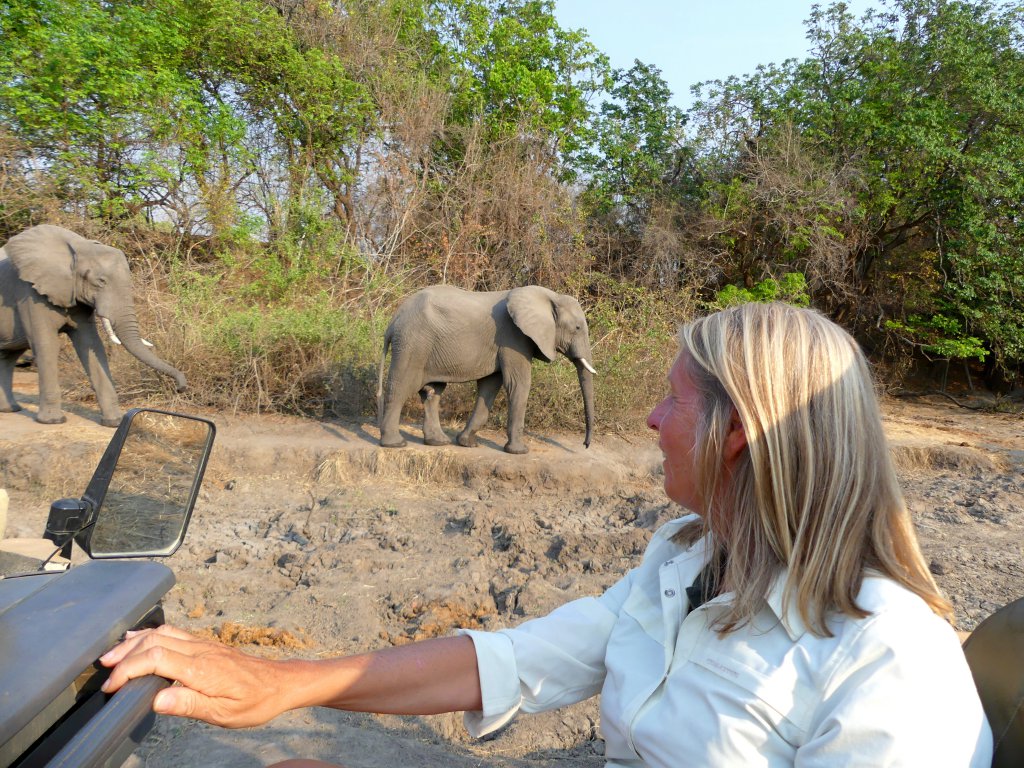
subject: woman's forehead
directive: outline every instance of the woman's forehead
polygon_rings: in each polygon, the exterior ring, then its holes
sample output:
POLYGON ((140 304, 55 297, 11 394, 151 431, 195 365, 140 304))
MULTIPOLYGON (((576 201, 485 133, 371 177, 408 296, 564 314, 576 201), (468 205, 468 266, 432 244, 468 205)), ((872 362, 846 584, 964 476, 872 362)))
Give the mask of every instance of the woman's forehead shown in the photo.
POLYGON ((675 388, 689 384, 692 381, 690 373, 692 361, 692 356, 684 349, 678 353, 667 375, 668 383, 675 388))

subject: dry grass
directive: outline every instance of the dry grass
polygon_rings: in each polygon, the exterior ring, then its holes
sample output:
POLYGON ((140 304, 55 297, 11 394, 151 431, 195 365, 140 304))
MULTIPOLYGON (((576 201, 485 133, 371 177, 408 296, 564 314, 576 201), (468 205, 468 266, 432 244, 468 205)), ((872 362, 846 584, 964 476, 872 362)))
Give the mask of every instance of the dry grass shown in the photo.
POLYGON ((21 439, 16 442, 0 441, 0 487, 37 490, 42 494, 53 498, 78 497, 83 493, 110 438, 101 434, 98 438, 83 429, 79 435, 72 426, 65 431, 55 430, 34 436, 29 440, 21 439))
POLYGON ((905 472, 932 472, 953 470, 961 472, 1003 473, 1009 469, 1004 459, 982 450, 965 445, 896 444, 891 447, 892 455, 898 470, 905 472))
POLYGON ((434 484, 461 484, 465 481, 466 463, 458 457, 454 449, 435 448, 428 451, 411 449, 389 451, 375 450, 339 452, 323 460, 316 469, 315 478, 318 482, 345 484, 366 481, 378 482, 385 480, 404 485, 419 485, 428 482, 434 484))

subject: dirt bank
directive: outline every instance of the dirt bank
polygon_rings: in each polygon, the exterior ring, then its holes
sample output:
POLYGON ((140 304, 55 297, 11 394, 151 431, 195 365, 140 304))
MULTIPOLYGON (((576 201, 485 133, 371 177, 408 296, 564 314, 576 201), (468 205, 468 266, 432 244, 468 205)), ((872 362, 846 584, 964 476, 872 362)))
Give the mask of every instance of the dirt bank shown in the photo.
MULTIPOLYGON (((650 435, 598 436, 588 451, 578 435, 528 435, 529 455, 516 457, 502 454, 503 434, 485 431, 478 449, 424 447, 416 427, 404 428, 411 445, 400 451, 378 449, 376 427, 269 417, 224 417, 213 414, 219 433, 207 478, 185 545, 169 562, 179 577, 165 604, 169 620, 194 630, 224 635, 260 653, 329 656, 450 632, 454 626, 502 627, 538 615, 567 600, 603 590, 636 561, 655 527, 679 513, 660 490, 660 455, 650 435)), ((965 630, 1024 591, 1024 443, 1021 417, 965 410, 939 401, 886 403, 887 427, 925 551, 965 630)), ((349 766, 532 766, 554 762, 571 768, 603 765, 596 701, 557 712, 521 718, 494 740, 469 742, 456 716, 409 718, 351 715, 319 710, 289 714, 260 729, 230 732, 180 720, 163 720, 132 761, 157 768, 186 765, 253 766, 296 755, 343 761, 349 766)), ((98 425, 94 407, 73 407, 67 425, 38 426, 30 389, 24 412, 0 415, 0 481, 12 495, 7 535, 38 536, 42 530, 50 499, 80 494, 111 431, 98 425)))

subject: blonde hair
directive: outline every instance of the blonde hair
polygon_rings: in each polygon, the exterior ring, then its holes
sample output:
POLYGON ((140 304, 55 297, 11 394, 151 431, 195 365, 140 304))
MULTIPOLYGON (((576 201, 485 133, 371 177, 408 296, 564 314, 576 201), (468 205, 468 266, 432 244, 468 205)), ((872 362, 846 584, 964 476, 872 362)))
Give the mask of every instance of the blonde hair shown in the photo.
POLYGON ((804 624, 817 635, 828 636, 827 615, 834 610, 856 618, 868 615, 855 601, 867 570, 880 572, 919 595, 938 615, 951 619, 951 607, 938 588, 924 561, 890 456, 870 371, 860 347, 844 330, 814 310, 772 303, 739 305, 693 321, 679 329, 680 350, 688 355, 689 374, 703 397, 705 407, 696 434, 695 471, 702 508, 702 527, 679 532, 682 540, 708 535, 719 553, 726 553, 724 580, 736 597, 718 629, 726 633, 752 619, 782 565, 789 568, 784 600, 787 607, 795 603, 804 624), (722 460, 723 444, 735 407, 748 442, 727 479, 722 460))

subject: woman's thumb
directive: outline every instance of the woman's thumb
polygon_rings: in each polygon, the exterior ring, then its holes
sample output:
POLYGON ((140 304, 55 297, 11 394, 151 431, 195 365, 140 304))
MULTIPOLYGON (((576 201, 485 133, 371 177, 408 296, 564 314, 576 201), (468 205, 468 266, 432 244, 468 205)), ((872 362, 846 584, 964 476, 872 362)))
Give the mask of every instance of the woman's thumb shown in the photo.
POLYGON ((198 695, 195 691, 179 686, 171 686, 158 692, 153 703, 153 709, 157 714, 187 717, 199 717, 196 713, 198 701, 198 695))

